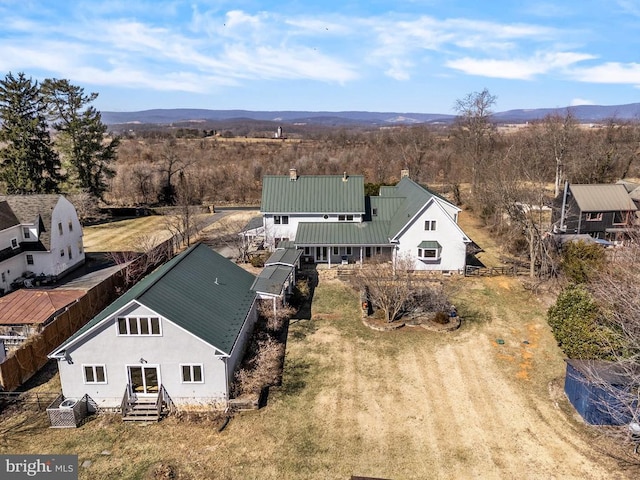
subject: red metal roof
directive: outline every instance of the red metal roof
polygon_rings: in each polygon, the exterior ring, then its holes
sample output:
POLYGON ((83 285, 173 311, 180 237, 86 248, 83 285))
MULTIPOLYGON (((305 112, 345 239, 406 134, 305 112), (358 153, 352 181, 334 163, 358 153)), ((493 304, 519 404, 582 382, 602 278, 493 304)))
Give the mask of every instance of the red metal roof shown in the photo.
POLYGON ((62 309, 84 295, 86 291, 78 290, 54 290, 20 289, 0 298, 0 325, 21 325, 42 324, 47 322, 53 314, 62 309))

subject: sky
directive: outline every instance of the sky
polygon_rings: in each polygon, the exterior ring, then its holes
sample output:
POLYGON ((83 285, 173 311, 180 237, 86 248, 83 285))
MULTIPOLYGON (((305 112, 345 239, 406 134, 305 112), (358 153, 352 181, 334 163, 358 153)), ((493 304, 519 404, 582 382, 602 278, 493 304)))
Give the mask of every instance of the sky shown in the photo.
POLYGON ((404 112, 453 114, 456 100, 487 88, 497 99, 494 110, 564 107, 583 104, 614 105, 640 102, 640 0, 412 0, 360 1, 338 0, 129 1, 118 0, 64 1, 0 0, 0 75, 23 73, 34 80, 61 78, 99 95, 93 106, 102 111, 134 111, 158 108, 190 108, 259 110, 404 112))

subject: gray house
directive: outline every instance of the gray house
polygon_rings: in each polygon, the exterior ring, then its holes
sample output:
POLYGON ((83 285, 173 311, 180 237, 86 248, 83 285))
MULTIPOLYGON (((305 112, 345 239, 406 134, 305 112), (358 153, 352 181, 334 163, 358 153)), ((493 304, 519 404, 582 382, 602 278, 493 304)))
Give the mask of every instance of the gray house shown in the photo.
POLYGON ((63 396, 68 399, 79 399, 87 395, 101 408, 118 409, 133 409, 137 403, 160 404, 169 397, 176 407, 191 405, 203 407, 224 405, 228 399, 234 373, 242 358, 247 340, 257 319, 256 294, 252 289, 254 276, 202 244, 197 244, 174 258, 139 282, 48 356, 58 360, 63 396))

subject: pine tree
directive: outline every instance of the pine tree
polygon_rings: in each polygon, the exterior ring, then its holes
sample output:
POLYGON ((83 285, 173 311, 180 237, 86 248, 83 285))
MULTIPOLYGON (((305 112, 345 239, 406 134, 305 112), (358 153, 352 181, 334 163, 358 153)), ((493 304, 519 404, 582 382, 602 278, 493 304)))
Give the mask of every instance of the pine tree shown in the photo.
POLYGON ((20 72, 16 78, 10 72, 0 83, 0 118, 2 122, 0 129, 0 176, 7 194, 51 193, 57 192, 59 183, 63 178, 60 172, 60 160, 53 148, 46 120, 46 104, 42 97, 38 84, 20 72))
POLYGON ((68 170, 71 189, 87 192, 100 200, 107 189, 106 180, 114 176, 115 172, 110 165, 117 157, 118 136, 106 141, 107 126, 102 123, 100 112, 90 105, 97 97, 97 92, 85 96, 83 88, 70 84, 69 80, 47 79, 42 83, 42 91, 49 105, 49 115, 58 133, 56 144, 68 170))

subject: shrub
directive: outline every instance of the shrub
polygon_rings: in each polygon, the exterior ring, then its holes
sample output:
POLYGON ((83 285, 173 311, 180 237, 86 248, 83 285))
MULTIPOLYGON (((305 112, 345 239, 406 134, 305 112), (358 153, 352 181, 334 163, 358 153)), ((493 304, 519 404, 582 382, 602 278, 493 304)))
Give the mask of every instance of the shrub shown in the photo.
POLYGON ((547 315, 548 320, 559 346, 569 358, 588 359, 599 359, 612 360, 621 349, 620 338, 610 324, 604 320, 596 303, 589 292, 581 285, 571 285, 560 293, 555 304, 549 308, 547 315))
POLYGON ((449 323, 450 319, 450 317, 447 313, 440 311, 438 312, 437 312, 433 318, 433 322, 440 324, 444 324, 442 325, 449 323))
POLYGON ((604 265, 605 259, 605 253, 603 247, 597 244, 580 241, 567 243, 562 250, 561 269, 570 281, 577 284, 588 282, 591 277, 604 265))

